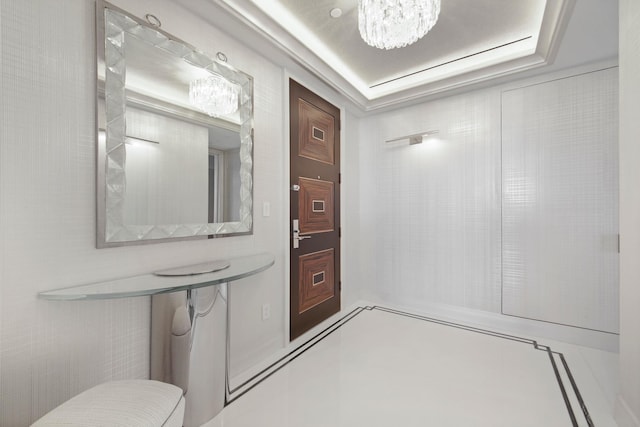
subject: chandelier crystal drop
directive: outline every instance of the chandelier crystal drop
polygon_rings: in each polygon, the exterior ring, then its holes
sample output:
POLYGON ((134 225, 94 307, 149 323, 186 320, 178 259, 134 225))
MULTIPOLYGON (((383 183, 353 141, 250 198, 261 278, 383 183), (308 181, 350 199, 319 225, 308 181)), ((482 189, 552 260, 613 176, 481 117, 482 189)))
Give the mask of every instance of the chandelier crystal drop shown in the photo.
POLYGON ((358 14, 360 34, 364 41, 371 46, 383 49, 390 49, 402 47, 412 44, 424 36, 436 24, 440 11, 440 0, 359 0, 358 14))
POLYGON ((191 81, 189 89, 189 100, 191 104, 212 117, 217 117, 231 114, 238 110, 238 87, 223 77, 216 75, 212 75, 207 77, 191 81))

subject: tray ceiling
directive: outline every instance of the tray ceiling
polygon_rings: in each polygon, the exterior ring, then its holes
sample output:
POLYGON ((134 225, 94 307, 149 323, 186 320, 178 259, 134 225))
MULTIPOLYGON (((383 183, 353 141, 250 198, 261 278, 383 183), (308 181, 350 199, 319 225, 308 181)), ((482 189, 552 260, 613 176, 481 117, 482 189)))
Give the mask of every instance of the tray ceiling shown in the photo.
POLYGON ((434 28, 422 39, 408 47, 390 50, 382 50, 368 46, 359 36, 357 18, 357 0, 217 0, 228 10, 236 14, 297 61, 365 110, 373 110, 511 73, 547 64, 552 61, 576 0, 442 0, 440 17, 434 28), (329 12, 336 7, 342 9, 342 17, 332 18, 329 12))

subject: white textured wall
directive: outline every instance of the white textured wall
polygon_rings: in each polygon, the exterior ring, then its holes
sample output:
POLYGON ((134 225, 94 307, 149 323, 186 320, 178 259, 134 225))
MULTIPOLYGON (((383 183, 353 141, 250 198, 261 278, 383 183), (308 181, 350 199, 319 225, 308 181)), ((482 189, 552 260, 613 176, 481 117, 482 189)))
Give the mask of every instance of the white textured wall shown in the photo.
POLYGON ((232 372, 241 371, 282 347, 284 310, 283 259, 283 181, 283 88, 282 69, 169 1, 118 1, 114 3, 140 16, 150 12, 161 18, 164 29, 208 52, 225 51, 232 65, 255 76, 254 215, 254 235, 228 238, 103 249, 95 249, 95 100, 94 5, 90 0, 2 0, 0 7, 0 34, 2 107, 0 121, 0 426, 26 426, 51 408, 94 384, 117 378, 145 378, 148 374, 149 298, 93 302, 50 302, 36 299, 37 291, 138 274, 162 268, 263 251, 275 253, 276 265, 260 275, 234 283, 231 290, 232 372), (263 302, 272 304, 272 318, 263 322, 259 316, 263 302), (271 217, 261 217, 262 202, 271 203, 271 217))
POLYGON ((136 262, 126 260, 127 253, 99 252, 95 249, 94 170, 93 47, 90 33, 93 10, 87 1, 68 1, 52 3, 2 0, 2 99, 0 173, 0 198, 2 235, 0 291, 2 295, 0 342, 0 426, 24 426, 55 405, 93 384, 109 379, 145 377, 148 369, 147 351, 149 306, 146 298, 106 302, 52 303, 35 299, 37 291, 90 281, 135 271, 136 262), (61 22, 73 22, 79 24, 60 27, 61 22))
POLYGON ((362 289, 365 284, 361 279, 362 273, 358 255, 362 249, 360 231, 361 214, 360 209, 360 202, 358 196, 360 189, 360 162, 354 159, 360 158, 360 147, 358 143, 360 139, 360 119, 349 112, 345 112, 345 119, 342 125, 344 137, 341 143, 342 157, 341 161, 342 167, 341 202, 341 225, 343 230, 341 242, 342 248, 342 262, 341 266, 342 280, 342 308, 348 308, 362 298, 362 289))
POLYGON ((484 90, 401 109, 362 120, 360 140, 361 246, 360 258, 367 291, 388 301, 415 306, 433 303, 445 304, 496 312, 500 310, 501 247, 500 240, 500 94, 497 90, 484 90), (407 142, 385 144, 384 140, 439 129, 438 135, 427 138, 423 144, 409 146, 407 142))
MULTIPOLYGON (((503 312, 502 302, 503 272, 503 264, 511 260, 502 259, 503 222, 502 177, 507 172, 502 150, 502 93, 507 90, 563 77, 570 84, 590 86, 580 76, 586 69, 579 69, 454 96, 368 117, 360 122, 360 268, 366 298, 426 310, 439 306, 487 311, 499 314, 503 312), (407 141, 385 145, 384 140, 437 129, 439 134, 426 138, 422 144, 410 146, 407 141)), ((592 134, 611 139, 602 152, 594 151, 589 138, 556 141, 559 145, 570 142, 583 158, 595 157, 592 163, 599 164, 599 156, 608 156, 606 168, 596 182, 574 180, 570 186, 562 176, 539 178, 530 184, 555 188, 570 201, 584 193, 587 200, 599 194, 606 204, 616 202, 616 193, 615 129, 589 129, 587 113, 597 115, 610 128, 615 125, 616 69, 596 75, 603 89, 584 95, 578 90, 566 100, 573 107, 558 125, 572 136, 592 134), (553 178, 556 182, 542 182, 553 178)), ((526 295, 520 300, 543 308, 543 320, 562 322, 563 310, 555 303, 570 298, 582 307, 574 309, 574 319, 593 309, 601 311, 578 325, 613 331, 617 330, 617 283, 615 243, 615 206, 605 206, 607 236, 591 239, 606 250, 607 266, 590 290, 591 294, 575 298, 570 294, 581 281, 580 270, 572 270, 573 276, 561 278, 571 284, 561 298, 544 300, 544 292, 526 295), (602 301, 592 295, 608 295, 608 301, 602 301)), ((570 236, 565 235, 564 249, 576 252, 570 236)), ((533 219, 544 220, 542 211, 532 209, 533 219)), ((531 88, 534 94, 546 95, 543 86, 531 88)), ((527 280, 546 272, 534 270, 527 273, 527 280)), ((523 105, 537 102, 534 96, 527 96, 523 105)), ((505 105, 505 108, 528 110, 523 106, 505 105)), ((545 167, 532 158, 532 164, 545 167)), ((593 209, 588 203, 583 209, 593 209)), ((552 163, 563 159, 553 158, 552 163)))
POLYGON ((619 297, 618 210, 618 68, 607 69, 531 85, 506 91, 502 95, 502 166, 503 197, 502 208, 503 268, 503 312, 507 314, 614 333, 618 332, 619 297))
POLYGON ((620 228, 621 232, 620 287, 621 298, 620 327, 621 331, 620 346, 621 389, 616 414, 620 427, 640 427, 640 249, 640 193, 639 188, 640 176, 640 81, 640 3, 636 0, 620 0, 620 170, 620 228))

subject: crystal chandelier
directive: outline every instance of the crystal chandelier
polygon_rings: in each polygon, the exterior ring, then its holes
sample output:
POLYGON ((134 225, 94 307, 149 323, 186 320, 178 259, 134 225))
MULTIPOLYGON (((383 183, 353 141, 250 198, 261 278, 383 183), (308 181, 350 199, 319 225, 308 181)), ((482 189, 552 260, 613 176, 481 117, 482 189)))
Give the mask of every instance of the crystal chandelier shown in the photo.
POLYGON ((415 42, 422 37, 434 26, 437 21, 440 10, 440 0, 359 0, 359 29, 361 36, 366 43, 372 46, 383 49, 391 49, 406 46, 415 42))
POLYGON ((238 108, 238 87, 220 75, 212 75, 207 77, 191 81, 189 89, 189 100, 191 104, 212 117, 218 117, 234 113, 238 108))

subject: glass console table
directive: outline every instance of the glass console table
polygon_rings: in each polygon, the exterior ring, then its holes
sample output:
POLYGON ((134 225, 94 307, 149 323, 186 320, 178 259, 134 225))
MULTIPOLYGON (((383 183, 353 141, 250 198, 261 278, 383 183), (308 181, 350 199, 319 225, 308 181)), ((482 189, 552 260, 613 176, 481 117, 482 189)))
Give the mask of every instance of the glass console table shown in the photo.
MULTIPOLYGON (((214 272, 176 276, 161 276, 154 273, 42 292, 38 294, 39 299, 73 301, 109 299, 144 296, 151 296, 151 325, 150 378, 174 384, 183 389, 186 405, 183 427, 196 427, 204 424, 216 416, 226 404, 229 389, 228 384, 229 319, 228 312, 229 297, 226 286, 230 282, 257 274, 271 267, 275 261, 273 254, 262 253, 254 255, 227 259, 229 266, 214 272)), ((202 271, 202 264, 197 264, 192 271, 202 271)))
POLYGON ((265 270, 272 266, 275 260, 273 254, 262 253, 254 255, 228 259, 229 267, 215 272, 180 276, 160 276, 153 274, 140 275, 126 278, 89 284, 41 292, 37 294, 39 298, 50 300, 85 300, 108 299, 153 295, 200 288, 233 281, 256 274, 265 270))

